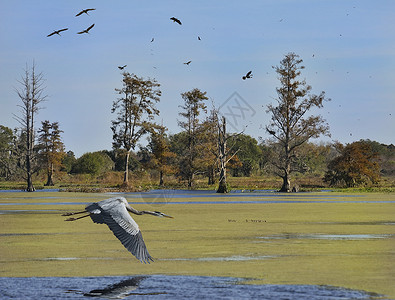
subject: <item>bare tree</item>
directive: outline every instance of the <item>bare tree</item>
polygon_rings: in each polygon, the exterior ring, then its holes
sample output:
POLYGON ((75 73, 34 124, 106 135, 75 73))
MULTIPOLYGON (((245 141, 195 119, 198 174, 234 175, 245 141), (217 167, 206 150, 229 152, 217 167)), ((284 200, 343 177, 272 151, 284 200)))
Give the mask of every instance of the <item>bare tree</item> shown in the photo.
POLYGON ((114 149, 124 148, 126 150, 125 169, 123 185, 128 186, 128 168, 130 152, 134 150, 141 136, 150 131, 156 126, 153 122, 154 115, 159 115, 159 110, 155 109, 155 104, 160 101, 161 91, 157 88, 161 85, 153 79, 145 80, 127 72, 123 72, 123 87, 116 90, 122 97, 113 102, 112 113, 117 112, 117 118, 113 120, 111 128, 113 132, 113 145, 114 149))
POLYGON ((217 126, 218 130, 217 141, 217 147, 218 151, 217 156, 218 157, 220 173, 219 178, 219 185, 216 193, 227 193, 229 192, 227 184, 227 165, 235 156, 239 152, 239 148, 235 150, 231 146, 228 150, 228 141, 235 138, 243 133, 243 131, 235 134, 229 135, 226 130, 226 118, 222 115, 221 119, 217 118, 217 126))
POLYGON ((34 148, 35 144, 35 132, 34 125, 35 117, 41 107, 39 105, 48 97, 43 94, 44 90, 44 78, 42 73, 37 73, 34 61, 30 70, 27 66, 22 77, 18 82, 20 83, 20 88, 16 90, 21 102, 18 106, 20 109, 20 115, 15 115, 15 119, 20 123, 22 131, 24 131, 26 136, 24 153, 25 161, 24 170, 26 174, 27 187, 26 191, 30 192, 35 191, 32 180, 32 176, 34 171, 34 166, 33 166, 35 158, 34 148))
POLYGON ((322 135, 330 136, 329 131, 329 126, 320 115, 313 115, 307 116, 308 112, 314 108, 323 108, 323 100, 330 100, 325 98, 325 91, 318 95, 310 94, 311 86, 306 84, 305 80, 298 79, 304 66, 299 65, 304 61, 299 56, 294 53, 288 53, 280 63, 280 66, 273 67, 279 75, 281 86, 276 89, 278 96, 276 105, 269 104, 266 111, 271 114, 271 123, 266 128, 267 131, 273 138, 279 149, 274 154, 275 158, 272 161, 275 167, 275 173, 283 179, 283 184, 280 190, 282 192, 290 192, 290 173, 295 170, 292 167, 295 161, 297 161, 296 149, 311 138, 316 138, 322 135))

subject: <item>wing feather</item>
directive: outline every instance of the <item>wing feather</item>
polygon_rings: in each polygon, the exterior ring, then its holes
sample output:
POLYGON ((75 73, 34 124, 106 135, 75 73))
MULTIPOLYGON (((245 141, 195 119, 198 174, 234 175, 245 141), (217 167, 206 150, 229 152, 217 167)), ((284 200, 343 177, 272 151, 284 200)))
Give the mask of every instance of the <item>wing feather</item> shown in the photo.
POLYGON ((130 215, 126 209, 127 208, 118 201, 116 201, 112 198, 88 205, 85 209, 91 213, 90 214, 92 221, 96 223, 106 224, 127 250, 133 254, 141 263, 150 263, 153 259, 148 252, 140 230, 137 224, 130 215))

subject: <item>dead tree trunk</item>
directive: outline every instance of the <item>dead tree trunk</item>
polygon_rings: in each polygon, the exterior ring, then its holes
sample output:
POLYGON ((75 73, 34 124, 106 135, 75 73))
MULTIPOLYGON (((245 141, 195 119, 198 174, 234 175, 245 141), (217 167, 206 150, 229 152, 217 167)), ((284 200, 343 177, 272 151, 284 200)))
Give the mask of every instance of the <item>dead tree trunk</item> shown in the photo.
POLYGON ((128 175, 129 161, 130 153, 129 149, 126 153, 126 157, 125 168, 124 177, 122 186, 127 187, 129 186, 128 175))
POLYGON ((51 163, 50 162, 50 167, 48 168, 47 175, 47 181, 45 185, 46 186, 54 186, 53 178, 54 168, 53 164, 51 163))
POLYGON ((228 189, 226 179, 226 172, 227 156, 226 141, 227 143, 226 132, 226 121, 225 117, 222 117, 222 124, 218 124, 218 156, 220 168, 219 187, 218 185, 217 193, 228 193, 228 189))

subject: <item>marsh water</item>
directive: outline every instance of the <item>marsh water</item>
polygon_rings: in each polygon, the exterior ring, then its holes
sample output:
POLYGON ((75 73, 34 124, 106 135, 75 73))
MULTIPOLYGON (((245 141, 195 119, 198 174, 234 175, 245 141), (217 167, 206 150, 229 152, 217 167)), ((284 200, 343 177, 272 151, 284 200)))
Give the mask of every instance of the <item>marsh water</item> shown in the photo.
MULTIPOLYGON (((332 286, 328 284, 250 284, 249 278, 205 276, 158 275, 124 276, 60 277, 12 277, 0 275, 0 299, 87 299, 93 297, 113 299, 133 299, 137 298, 158 299, 325 299, 390 299, 390 297, 369 290, 344 288, 340 285, 332 286)), ((169 204, 178 206, 199 205, 250 205, 254 207, 258 205, 317 205, 322 204, 333 206, 341 204, 370 205, 390 205, 392 209, 395 202, 394 197, 373 199, 365 195, 356 194, 314 193, 281 194, 273 191, 236 191, 224 196, 211 191, 183 191, 182 190, 156 190, 144 193, 109 193, 94 195, 87 194, 83 196, 69 198, 62 192, 58 197, 56 189, 46 193, 41 193, 37 196, 33 193, 26 193, 14 191, 0 193, 0 218, 4 215, 20 215, 59 214, 55 206, 82 205, 119 195, 126 197, 130 204, 146 204, 159 207, 169 204)), ((353 242, 369 241, 369 245, 375 241, 393 241, 395 237, 395 217, 393 218, 368 218, 361 220, 322 221, 309 224, 319 227, 323 225, 338 226, 356 226, 362 229, 356 232, 282 232, 268 233, 264 231, 252 238, 252 243, 270 248, 279 245, 309 245, 315 241, 326 244, 330 247, 344 241, 353 242), (380 227, 380 231, 373 230, 380 227)), ((179 263, 245 262, 249 263, 287 259, 289 255, 274 254, 250 255, 219 255, 214 254, 201 257, 183 257, 161 258, 158 262, 179 263)), ((21 236, 53 235, 53 233, 37 232, 26 232, 16 230, 11 232, 0 231, 0 239, 21 236)), ((236 219, 233 215, 225 221, 230 224, 234 222, 242 225, 264 223, 267 219, 236 219)), ((60 257, 46 257, 35 261, 64 261, 93 260, 99 258, 60 257)), ((276 226, 281 227, 284 221, 278 221, 276 226)), ((7 262, 0 260, 0 265, 6 266, 7 262)), ((393 249, 387 254, 393 258, 393 249)), ((299 259, 303 255, 297 254, 295 260, 299 259)), ((350 258, 355 254, 349 253, 350 258)), ((375 255, 368 252, 368 256, 375 255)))
POLYGON ((385 299, 380 295, 356 290, 327 286, 305 285, 254 285, 244 284, 246 280, 234 278, 195 276, 175 276, 153 275, 147 276, 121 277, 117 276, 111 277, 46 277, 24 278, 0 278, 1 299, 22 299, 26 300, 45 299, 88 299, 94 297, 109 299, 225 299, 272 299, 279 300, 286 299, 335 300, 352 299, 385 299))

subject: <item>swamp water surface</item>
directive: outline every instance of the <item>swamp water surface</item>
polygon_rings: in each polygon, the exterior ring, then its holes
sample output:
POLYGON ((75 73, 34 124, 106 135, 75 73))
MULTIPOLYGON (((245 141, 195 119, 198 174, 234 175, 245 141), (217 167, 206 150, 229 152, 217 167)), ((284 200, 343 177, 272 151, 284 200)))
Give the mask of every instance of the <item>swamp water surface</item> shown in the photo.
POLYGON ((361 291, 327 286, 305 285, 256 285, 242 284, 246 280, 233 278, 194 276, 175 276, 154 275, 150 276, 120 277, 86 277, 56 278, 52 277, 34 278, 0 278, 1 299, 88 299, 94 297, 113 299, 205 299, 272 299, 279 300, 286 299, 327 300, 334 299, 338 300, 353 299, 384 299, 380 295, 361 291))
POLYGON ((151 299, 389 299, 395 299, 394 276, 395 242, 395 197, 382 195, 322 193, 279 194, 270 191, 236 192, 226 195, 218 195, 211 191, 193 191, 158 190, 145 193, 76 194, 51 191, 50 193, 0 193, 0 287, 0 299, 86 299, 93 297, 116 299, 143 297, 151 299), (160 210, 175 216, 174 223, 153 219, 137 218, 148 248, 158 258, 150 266, 138 264, 104 226, 99 226, 85 220, 77 225, 65 224, 59 215, 65 211, 78 209, 89 203, 112 197, 118 195, 125 196, 131 205, 150 210, 160 210), (138 275, 150 273, 163 275, 138 275), (252 284, 246 278, 257 281, 252 284), (211 275, 207 276, 183 276, 188 275, 211 275), (56 248, 51 251, 52 242, 56 248))

